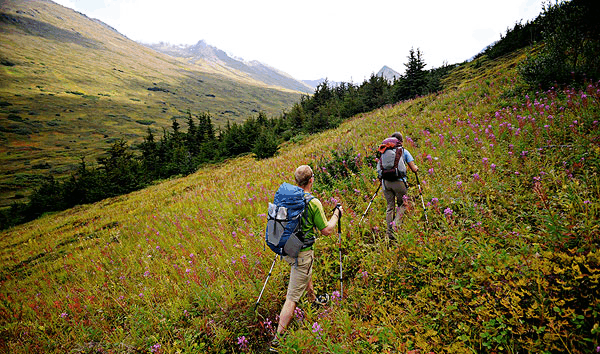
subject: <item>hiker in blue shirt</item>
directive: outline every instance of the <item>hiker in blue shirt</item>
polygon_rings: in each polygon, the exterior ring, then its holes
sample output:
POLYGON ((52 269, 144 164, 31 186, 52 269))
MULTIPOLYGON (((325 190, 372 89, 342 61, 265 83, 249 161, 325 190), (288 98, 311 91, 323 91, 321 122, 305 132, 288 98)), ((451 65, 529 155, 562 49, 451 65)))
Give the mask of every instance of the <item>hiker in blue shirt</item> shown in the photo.
MULTIPOLYGON (((306 246, 300 252, 297 259, 287 256, 283 258, 291 266, 289 283, 285 302, 281 311, 277 330, 277 334, 271 345, 270 352, 277 352, 278 338, 285 330, 293 317, 298 302, 303 293, 306 292, 310 302, 320 304, 324 304, 328 299, 328 297, 318 299, 314 292, 312 278, 312 274, 314 254, 313 245, 317 229, 322 235, 327 236, 333 233, 343 211, 341 205, 335 209, 331 218, 327 221, 322 204, 318 199, 313 197, 308 204, 306 212, 307 216, 302 226, 304 233, 304 243, 306 246)), ((314 174, 309 165, 302 165, 297 168, 294 175, 297 186, 303 189, 305 194, 310 194, 314 183, 314 174)))
POLYGON ((400 225, 402 221, 402 217, 406 209, 404 197, 407 193, 407 183, 406 172, 408 168, 416 173, 418 169, 410 152, 402 147, 403 138, 400 132, 395 132, 387 139, 383 143, 394 140, 389 138, 397 138, 397 146, 390 150, 395 151, 398 149, 403 149, 400 163, 396 162, 395 169, 402 170, 398 166, 404 166, 404 171, 392 177, 382 177, 383 168, 381 162, 377 164, 377 171, 379 179, 382 184, 383 196, 387 203, 386 212, 387 235, 390 240, 395 240, 394 232, 400 225))

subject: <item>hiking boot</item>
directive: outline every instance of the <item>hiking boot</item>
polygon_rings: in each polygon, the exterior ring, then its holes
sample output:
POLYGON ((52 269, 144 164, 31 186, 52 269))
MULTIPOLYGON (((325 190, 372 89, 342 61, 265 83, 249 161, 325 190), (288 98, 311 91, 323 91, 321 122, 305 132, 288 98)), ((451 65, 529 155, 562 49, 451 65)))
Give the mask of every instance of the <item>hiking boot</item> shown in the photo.
POLYGON ((280 344, 278 338, 276 338, 272 340, 269 347, 269 352, 272 353, 279 353, 279 346, 280 344))
POLYGON ((324 306, 330 301, 330 297, 329 294, 325 293, 316 297, 315 301, 313 301, 313 306, 317 307, 324 306))

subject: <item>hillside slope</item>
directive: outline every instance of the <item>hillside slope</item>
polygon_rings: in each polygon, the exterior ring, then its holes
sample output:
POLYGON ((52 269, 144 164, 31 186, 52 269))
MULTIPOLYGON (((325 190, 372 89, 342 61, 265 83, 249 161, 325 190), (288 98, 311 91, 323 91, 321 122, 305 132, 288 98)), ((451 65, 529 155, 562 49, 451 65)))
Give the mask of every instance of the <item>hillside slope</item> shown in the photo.
MULTIPOLYGON (((338 128, 282 147, 279 157, 258 161, 246 156, 125 196, 47 216, 0 234, 0 311, 4 351, 15 353, 36 352, 261 352, 271 337, 284 298, 289 267, 278 261, 256 312, 252 311, 274 256, 263 244, 266 208, 280 182, 291 182, 295 166, 308 163, 315 169, 319 196, 329 217, 337 201, 343 203, 342 238, 344 296, 323 309, 313 309, 303 300, 288 334, 282 341, 282 352, 381 353, 554 352, 590 353, 600 344, 599 332, 600 228, 599 138, 600 86, 591 83, 586 89, 526 93, 514 70, 524 52, 492 62, 483 57, 458 68, 449 78, 447 90, 355 117, 338 128), (417 161, 426 210, 422 207, 414 176, 409 176, 411 201, 396 243, 388 243, 384 235, 384 202, 379 194, 363 224, 357 225, 375 189, 374 148, 393 131, 403 132, 406 146, 417 161)), ((317 239, 314 279, 317 292, 339 290, 338 236, 317 239)))
POLYGON ((160 52, 176 57, 184 58, 189 63, 195 64, 208 62, 215 66, 219 66, 234 73, 243 73, 254 79, 268 84, 306 93, 311 94, 315 90, 307 84, 297 80, 289 75, 269 66, 257 61, 246 62, 246 61, 231 57, 223 51, 201 40, 194 45, 171 45, 166 43, 148 44, 143 44, 148 47, 160 52))
POLYGON ((240 122, 262 111, 270 115, 277 115, 299 100, 301 93, 266 84, 235 70, 224 68, 199 60, 192 64, 154 51, 128 39, 109 26, 49 1, 41 0, 16 1, 7 0, 0 3, 0 157, 3 165, 0 177, 0 206, 6 205, 7 198, 19 193, 33 181, 38 173, 60 175, 76 167, 83 156, 89 164, 116 139, 123 138, 131 143, 140 142, 150 127, 156 134, 162 134, 162 128, 170 126, 172 117, 187 118, 188 110, 195 114, 210 112, 215 126, 224 125, 227 121, 240 122))

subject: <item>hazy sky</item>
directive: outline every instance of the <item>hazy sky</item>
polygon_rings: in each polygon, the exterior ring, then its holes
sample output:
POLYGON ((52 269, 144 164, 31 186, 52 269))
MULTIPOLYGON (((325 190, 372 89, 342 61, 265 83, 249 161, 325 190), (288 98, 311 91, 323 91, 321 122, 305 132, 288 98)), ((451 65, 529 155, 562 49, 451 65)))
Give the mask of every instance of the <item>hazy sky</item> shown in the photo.
POLYGON ((131 39, 147 43, 168 42, 172 44, 195 44, 200 40, 248 61, 257 60, 283 71, 300 80, 312 80, 326 77, 330 80, 360 83, 385 65, 403 74, 410 48, 420 49, 428 69, 465 61, 481 51, 521 20, 525 22, 535 18, 541 13, 544 0, 306 0, 298 1, 278 0, 53 0, 60 4, 103 21, 131 39))

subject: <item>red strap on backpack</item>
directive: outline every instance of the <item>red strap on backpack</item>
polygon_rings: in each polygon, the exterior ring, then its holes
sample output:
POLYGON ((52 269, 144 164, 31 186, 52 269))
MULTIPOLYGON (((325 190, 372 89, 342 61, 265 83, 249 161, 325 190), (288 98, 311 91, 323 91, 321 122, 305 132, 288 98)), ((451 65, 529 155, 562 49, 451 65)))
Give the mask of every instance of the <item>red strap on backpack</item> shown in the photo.
POLYGON ((403 148, 400 146, 398 146, 396 152, 394 164, 394 169, 397 169, 399 161, 403 154, 403 148))

